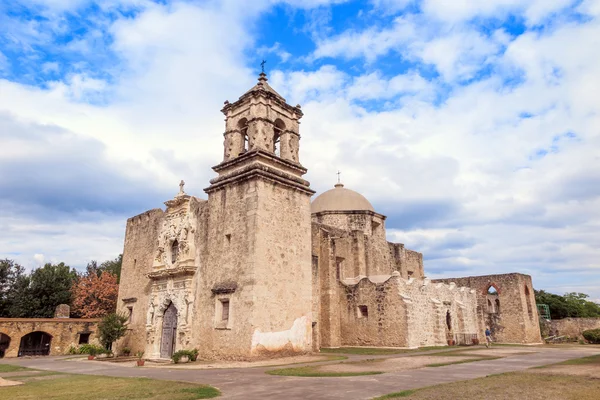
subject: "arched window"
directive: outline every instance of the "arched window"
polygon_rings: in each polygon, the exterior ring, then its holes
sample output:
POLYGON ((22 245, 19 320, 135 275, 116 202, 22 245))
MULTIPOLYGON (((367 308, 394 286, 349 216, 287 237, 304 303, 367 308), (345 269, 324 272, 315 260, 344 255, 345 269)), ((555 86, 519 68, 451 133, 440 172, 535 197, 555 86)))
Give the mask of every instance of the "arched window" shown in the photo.
POLYGON ((174 264, 176 261, 178 256, 179 246, 178 241, 176 240, 174 240, 171 247, 171 262, 174 264))
POLYGON ((493 284, 490 284, 487 289, 486 293, 487 301, 487 312, 490 313, 498 313, 499 311, 499 305, 498 292, 496 288, 493 284))
POLYGON ((274 124, 273 141, 273 150, 276 156, 280 157, 281 155, 281 146, 280 140, 281 142, 281 136, 285 130, 286 128, 284 123, 281 119, 277 119, 274 124))
POLYGON ((242 136, 243 144, 244 142, 242 153, 239 154, 243 154, 249 150, 248 129, 248 122, 246 118, 242 118, 238 123, 238 128, 240 131, 242 136))
POLYGON ((533 319, 533 314, 532 309, 530 292, 527 285, 526 287, 525 285, 525 295, 527 306, 528 314, 530 319, 533 319))

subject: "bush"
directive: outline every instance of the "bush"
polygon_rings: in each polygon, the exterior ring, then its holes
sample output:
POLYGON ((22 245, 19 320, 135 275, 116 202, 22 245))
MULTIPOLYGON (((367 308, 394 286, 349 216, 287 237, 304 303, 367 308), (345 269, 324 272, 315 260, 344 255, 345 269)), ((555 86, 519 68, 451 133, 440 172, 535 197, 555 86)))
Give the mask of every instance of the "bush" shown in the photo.
POLYGON ((131 349, 128 347, 123 347, 121 350, 121 354, 124 356, 129 356, 131 353, 131 349))
POLYGON ((183 356, 187 356, 190 361, 196 361, 198 356, 199 351, 196 349, 192 349, 194 350, 180 350, 176 352, 172 355, 172 359, 174 363, 178 363, 183 356))
POLYGON ((583 337, 589 342, 593 344, 600 344, 600 328, 596 329, 588 330, 582 332, 583 337))
POLYGON ((78 350, 78 354, 86 354, 94 356, 99 354, 103 354, 105 353, 109 355, 110 351, 101 346, 96 345, 92 344, 81 344, 78 350))

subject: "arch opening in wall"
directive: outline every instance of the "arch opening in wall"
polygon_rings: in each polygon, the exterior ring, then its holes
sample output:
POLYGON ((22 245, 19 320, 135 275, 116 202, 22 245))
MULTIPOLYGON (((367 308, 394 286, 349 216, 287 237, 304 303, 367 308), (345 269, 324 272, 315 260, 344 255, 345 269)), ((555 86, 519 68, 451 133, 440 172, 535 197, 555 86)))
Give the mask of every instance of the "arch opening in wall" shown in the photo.
POLYGON ((527 285, 525 285, 524 291, 527 305, 527 309, 528 313, 530 319, 533 319, 533 312, 531 302, 531 297, 529 289, 527 285))
POLYGON ((176 263, 178 256, 179 248, 179 244, 177 240, 174 240, 171 246, 171 263, 174 264, 176 263))
POLYGON ((279 157, 281 157, 281 137, 284 132, 286 128, 285 123, 280 119, 276 119, 274 123, 273 142, 273 150, 275 155, 279 157))
POLYGON ((0 333, 0 358, 3 358, 10 345, 11 340, 10 336, 7 335, 3 333, 0 333))
POLYGON ((34 331, 22 337, 20 343, 18 355, 19 357, 28 356, 44 356, 50 354, 51 347, 52 335, 42 331, 34 331))
POLYGON ((248 128, 248 121, 246 118, 242 118, 238 123, 238 128, 241 134, 243 142, 243 147, 242 151, 239 155, 243 154, 249 150, 248 128))
POLYGON ((497 314, 499 311, 499 307, 498 290, 494 284, 490 284, 486 289, 487 307, 487 313, 492 314, 497 314))

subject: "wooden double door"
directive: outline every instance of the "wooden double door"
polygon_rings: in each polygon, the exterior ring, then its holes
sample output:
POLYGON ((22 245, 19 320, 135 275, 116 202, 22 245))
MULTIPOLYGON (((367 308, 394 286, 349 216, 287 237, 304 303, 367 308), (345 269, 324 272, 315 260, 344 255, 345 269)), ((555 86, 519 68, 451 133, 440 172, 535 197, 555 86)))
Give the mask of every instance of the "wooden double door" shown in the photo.
POLYGON ((165 311, 163 318, 163 322, 161 344, 161 349, 160 354, 161 358, 171 358, 175 348, 175 344, 177 329, 177 310, 173 303, 170 304, 165 311))

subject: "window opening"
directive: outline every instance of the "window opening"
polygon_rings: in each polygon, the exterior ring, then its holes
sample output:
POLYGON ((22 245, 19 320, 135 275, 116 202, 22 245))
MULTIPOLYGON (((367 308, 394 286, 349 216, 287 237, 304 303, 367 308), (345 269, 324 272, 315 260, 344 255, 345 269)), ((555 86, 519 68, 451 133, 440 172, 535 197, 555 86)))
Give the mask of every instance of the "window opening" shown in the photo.
POLYGON ((451 315, 449 311, 447 311, 446 318, 446 322, 448 330, 452 330, 452 326, 451 315))
POLYGON ((368 307, 365 305, 360 305, 358 306, 359 316, 361 318, 368 318, 368 307))
POLYGON ((128 323, 132 323, 133 317, 133 306, 129 306, 127 307, 128 311, 128 323))
POLYGON ((221 301, 222 308, 221 319, 223 321, 228 321, 229 317, 230 303, 229 299, 224 299, 222 300, 221 301))
POLYGON ((174 240, 171 247, 171 262, 174 263, 177 261, 179 247, 178 242, 177 240, 174 240))
POLYGON ((79 337, 79 341, 78 344, 87 344, 89 343, 90 333, 80 333, 79 337))

